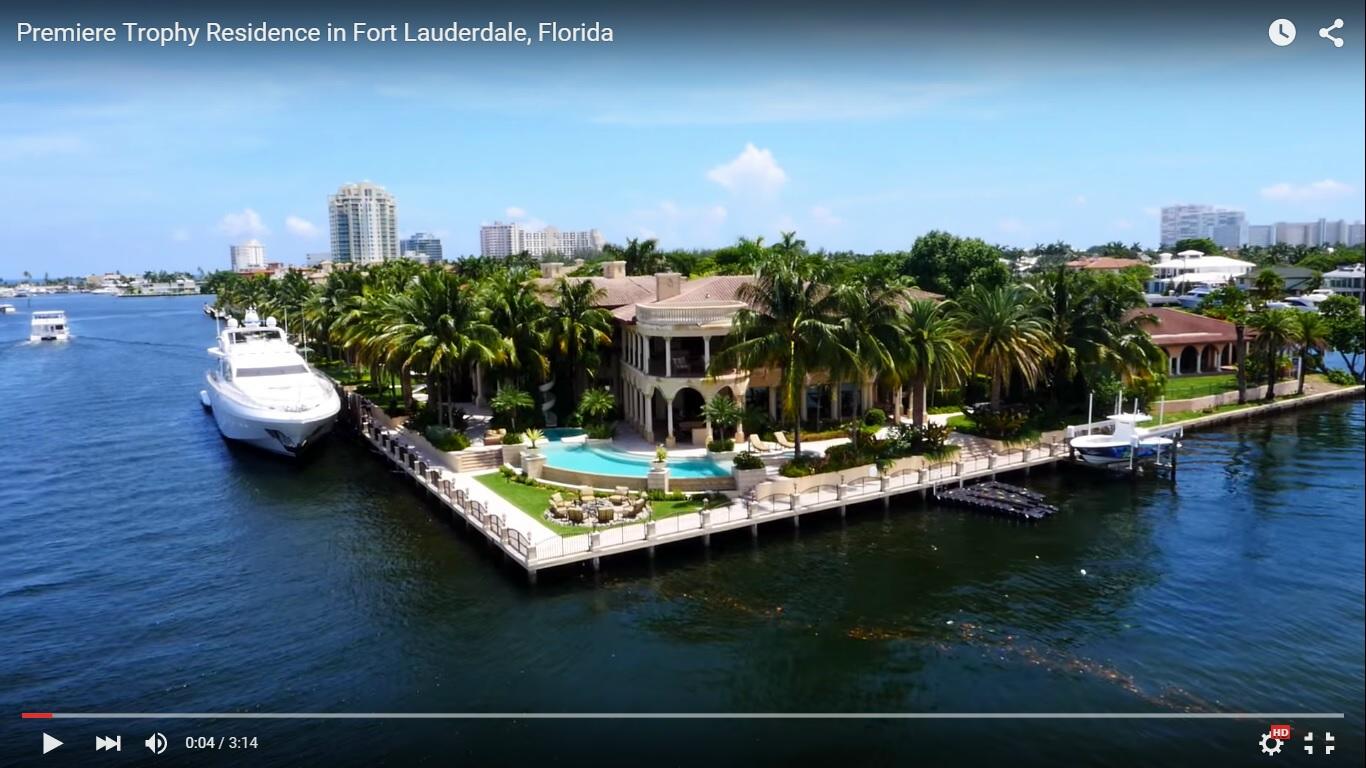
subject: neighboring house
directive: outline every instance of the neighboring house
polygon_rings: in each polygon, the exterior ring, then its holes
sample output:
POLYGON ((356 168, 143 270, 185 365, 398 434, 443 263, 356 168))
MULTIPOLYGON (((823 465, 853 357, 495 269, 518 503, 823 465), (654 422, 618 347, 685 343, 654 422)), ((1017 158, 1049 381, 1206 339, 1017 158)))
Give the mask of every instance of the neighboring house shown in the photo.
MULTIPOLYGON (((713 356, 725 347, 736 313, 747 306, 740 298, 742 287, 754 279, 750 276, 714 276, 686 279, 674 272, 634 277, 626 274, 625 261, 604 261, 602 277, 565 278, 573 282, 592 281, 603 293, 598 305, 612 312, 615 324, 611 347, 598 373, 601 383, 613 387, 628 421, 649 441, 661 440, 672 446, 678 439, 698 443, 707 441, 703 405, 718 393, 731 396, 749 408, 762 409, 775 419, 781 414, 780 370, 735 370, 710 377, 706 374, 713 356)), ((895 414, 901 393, 881 391, 873 380, 842 382, 832 388, 824 373, 811 375, 803 406, 803 417, 850 418, 878 404, 895 414)), ((542 285, 548 287, 563 266, 554 262, 542 264, 542 285)), ((939 298, 937 294, 915 291, 915 298, 939 298)))
MULTIPOLYGON (((1152 307, 1145 310, 1135 310, 1128 315, 1147 314, 1154 319, 1145 325, 1154 343, 1166 353, 1169 359, 1168 374, 1174 376, 1217 372, 1225 366, 1235 365, 1234 350, 1236 331, 1234 324, 1225 321, 1176 309, 1152 307)), ((1244 338, 1252 337, 1249 330, 1244 338)))
POLYGON ((1171 291, 1183 292, 1198 285, 1217 286, 1236 279, 1252 271, 1256 265, 1250 262, 1223 256, 1208 256, 1197 250, 1187 250, 1174 255, 1167 253, 1160 254, 1158 262, 1151 265, 1153 275, 1145 287, 1147 294, 1165 294, 1171 291))
POLYGON ((1319 287, 1319 272, 1305 267, 1285 265, 1276 265, 1253 271, 1239 277, 1235 281, 1239 288, 1249 292, 1255 289, 1256 276, 1266 268, 1280 276, 1285 285, 1286 295, 1296 295, 1308 292, 1319 287))
POLYGON ((1366 265, 1357 263, 1339 267, 1323 274, 1323 288, 1331 289, 1334 293, 1351 296, 1361 303, 1366 292, 1366 265))

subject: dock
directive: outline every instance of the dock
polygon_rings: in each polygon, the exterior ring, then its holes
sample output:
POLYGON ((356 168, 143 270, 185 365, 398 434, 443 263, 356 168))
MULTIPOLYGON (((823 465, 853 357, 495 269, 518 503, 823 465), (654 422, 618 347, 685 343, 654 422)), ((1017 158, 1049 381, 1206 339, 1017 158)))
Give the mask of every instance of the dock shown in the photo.
MULTIPOLYGON (((656 520, 615 525, 568 536, 533 540, 488 506, 459 487, 461 476, 425 456, 408 434, 391 426, 376 405, 353 392, 343 392, 346 415, 361 437, 380 455, 424 490, 453 516, 497 548, 535 584, 538 571, 587 562, 596 570, 604 557, 643 551, 652 556, 659 546, 694 540, 708 546, 712 535, 746 529, 757 539, 760 525, 784 523, 799 529, 802 517, 835 510, 842 518, 850 505, 881 503, 886 509, 893 498, 919 495, 921 499, 936 498, 978 482, 988 485, 1000 474, 1066 465, 1095 467, 1073 458, 1066 438, 1104 428, 1104 421, 1072 428, 1051 442, 994 454, 921 466, 908 466, 881 473, 852 470, 837 474, 837 481, 816 476, 800 479, 772 478, 726 505, 656 520)), ((1347 397, 1360 397, 1364 389, 1357 387, 1280 402, 1264 407, 1269 412, 1347 397)), ((1247 417, 1248 412, 1212 416, 1159 428, 1161 434, 1180 438, 1186 427, 1247 417)), ((1042 496, 1020 488, 1019 498, 1043 505, 1042 496)), ((1170 455, 1173 481, 1178 446, 1170 455)))

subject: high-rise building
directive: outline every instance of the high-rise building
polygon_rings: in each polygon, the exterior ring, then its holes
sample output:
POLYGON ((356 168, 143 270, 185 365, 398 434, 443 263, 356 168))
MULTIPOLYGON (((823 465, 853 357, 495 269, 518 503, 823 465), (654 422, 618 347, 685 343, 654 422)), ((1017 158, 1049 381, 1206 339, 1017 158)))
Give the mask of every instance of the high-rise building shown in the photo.
POLYGON ((1246 242, 1248 235, 1246 219, 1244 212, 1232 209, 1220 208, 1208 205, 1175 205, 1161 208, 1160 244, 1164 247, 1168 247, 1183 239, 1200 238, 1209 238, 1222 248, 1236 249, 1246 242))
POLYGON ((1249 225, 1246 245, 1256 247, 1267 247, 1275 244, 1275 227, 1272 225, 1249 225))
POLYGON ((418 232, 400 242, 400 253, 402 257, 427 262, 440 262, 443 257, 442 241, 434 234, 418 232))
POLYGON ((252 239, 244 243, 230 246, 231 270, 239 272, 264 268, 265 264, 265 252, 264 247, 259 241, 252 239))
POLYGON ((525 251, 534 258, 549 256, 573 256, 600 252, 606 243, 605 239, 598 229, 565 232, 549 227, 539 230, 526 230, 516 223, 495 222, 490 225, 481 226, 480 237, 481 256, 503 258, 525 251))
POLYGON ((396 208, 394 199, 383 187, 367 182, 356 184, 344 184, 335 195, 329 196, 329 221, 332 258, 334 262, 365 264, 375 263, 399 257, 396 221, 396 208))

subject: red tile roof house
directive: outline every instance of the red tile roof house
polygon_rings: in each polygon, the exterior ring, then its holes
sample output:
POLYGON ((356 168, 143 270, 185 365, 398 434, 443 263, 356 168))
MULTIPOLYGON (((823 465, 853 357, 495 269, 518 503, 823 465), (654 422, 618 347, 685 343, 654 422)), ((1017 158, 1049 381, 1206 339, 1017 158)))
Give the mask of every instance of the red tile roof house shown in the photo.
MULTIPOLYGON (((1233 323, 1172 308, 1148 308, 1129 312, 1129 316, 1144 314, 1153 317, 1153 322, 1144 324, 1155 343, 1166 352, 1169 359, 1168 374, 1174 376, 1218 372, 1225 367, 1235 365, 1234 350, 1236 331, 1233 323)), ((1249 329, 1245 335, 1250 341, 1252 334, 1249 329)))
MULTIPOLYGON (((611 386, 622 406, 625 418, 645 439, 673 445, 679 440, 703 445, 708 438, 702 406, 715 395, 728 394, 747 407, 764 409, 775 419, 779 416, 779 370, 737 370, 710 377, 706 375, 712 356, 725 344, 736 313, 747 305, 740 298, 741 288, 753 280, 751 276, 710 276, 687 279, 673 272, 640 277, 627 275, 625 261, 604 261, 602 277, 564 278, 573 281, 590 280, 603 292, 598 304, 611 312, 616 323, 611 348, 598 373, 599 384, 611 386)), ((826 402, 820 389, 828 383, 824 374, 813 374, 802 411, 808 419, 819 411, 824 418, 850 418, 878 405, 891 413, 900 413, 904 393, 882 392, 873 380, 834 382, 826 402)), ((569 270, 557 263, 543 263, 541 285, 547 289, 569 270)), ((913 291, 913 298, 942 298, 935 294, 913 291)))
POLYGON ((1067 262, 1066 267, 1073 269, 1080 269, 1118 273, 1130 268, 1138 266, 1144 266, 1143 262, 1137 259, 1131 259, 1111 257, 1088 257, 1081 259, 1067 262))

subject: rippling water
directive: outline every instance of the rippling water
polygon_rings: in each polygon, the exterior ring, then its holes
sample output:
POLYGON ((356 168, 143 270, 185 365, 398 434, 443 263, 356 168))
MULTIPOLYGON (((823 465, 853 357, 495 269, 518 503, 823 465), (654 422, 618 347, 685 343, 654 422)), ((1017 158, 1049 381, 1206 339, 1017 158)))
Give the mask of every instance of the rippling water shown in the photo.
MULTIPOLYGON (((607 561, 602 575, 576 569, 547 574, 534 590, 490 548, 460 531, 350 438, 337 435, 312 462, 296 465, 224 444, 196 399, 214 329, 195 300, 85 297, 35 297, 30 308, 65 307, 76 337, 67 345, 26 345, 28 314, 0 317, 0 633, 0 701, 7 710, 222 711, 1288 711, 1345 712, 1346 722, 1295 724, 1337 732, 1340 765, 1361 763, 1363 705, 1363 408, 1359 400, 1188 435, 1177 482, 1114 482, 1084 471, 1039 472, 1025 482, 1060 503, 1060 516, 1031 527, 911 502, 805 521, 799 532, 781 524, 764 527, 757 545, 743 534, 662 549, 658 557, 607 561)), ((37 761, 38 732, 48 730, 87 757, 94 734, 122 733, 127 744, 162 729, 181 758, 186 734, 256 734, 263 745, 249 764, 438 764, 780 762, 986 762, 1123 765, 1263 762, 1256 743, 1267 722, 871 722, 283 723, 24 723, 4 714, 0 758, 37 761)))

